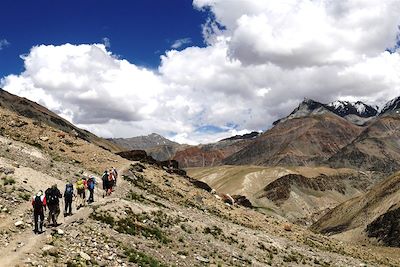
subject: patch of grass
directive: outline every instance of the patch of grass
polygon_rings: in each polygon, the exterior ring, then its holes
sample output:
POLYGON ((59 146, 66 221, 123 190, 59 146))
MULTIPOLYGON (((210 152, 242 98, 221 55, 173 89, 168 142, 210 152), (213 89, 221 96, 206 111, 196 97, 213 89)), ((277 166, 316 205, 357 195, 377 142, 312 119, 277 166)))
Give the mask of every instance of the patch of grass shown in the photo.
POLYGON ((121 233, 125 233, 131 235, 135 235, 140 234, 145 237, 158 239, 157 240, 160 242, 164 244, 171 242, 172 241, 168 238, 166 236, 158 227, 152 227, 144 225, 137 223, 135 219, 130 217, 123 219, 117 221, 115 229, 119 232, 121 233))
POLYGON ((128 248, 130 249, 125 249, 124 253, 128 258, 129 262, 136 263, 140 266, 145 267, 165 267, 169 266, 159 261, 153 257, 142 252, 136 250, 132 248, 128 248))
POLYGON ((159 211, 155 211, 151 213, 150 214, 147 218, 149 220, 163 228, 166 228, 174 226, 182 222, 182 221, 180 218, 167 215, 167 214, 160 210, 159 211))
POLYGON ((142 195, 144 194, 139 194, 131 190, 130 190, 126 197, 130 200, 134 200, 140 202, 145 202, 146 200, 146 198, 142 195))
POLYGON ((101 213, 94 211, 89 217, 93 219, 107 224, 111 226, 120 233, 123 233, 131 235, 136 235, 140 234, 145 237, 149 238, 153 238, 164 244, 171 242, 171 240, 166 236, 162 230, 155 226, 147 226, 140 222, 147 219, 146 214, 142 214, 138 215, 134 214, 131 210, 127 210, 128 217, 119 220, 115 220, 109 213, 101 213))
POLYGON ((30 194, 25 192, 21 192, 17 195, 20 196, 18 197, 26 201, 30 200, 30 194))
POLYGON ((128 200, 131 200, 136 201, 142 203, 151 203, 156 205, 160 207, 167 208, 168 208, 167 206, 159 202, 149 199, 148 199, 142 194, 137 193, 131 190, 127 193, 127 194, 125 198, 128 200))
POLYGON ((6 185, 12 185, 16 183, 15 179, 11 177, 5 177, 7 178, 3 179, 3 184, 6 185))
POLYGON ((192 229, 187 226, 188 225, 182 224, 180 226, 182 230, 189 234, 192 234, 192 229))
POLYGON ((284 254, 283 261, 286 262, 293 262, 298 263, 302 261, 303 261, 304 257, 303 255, 297 252, 292 251, 291 254, 285 255, 284 254))
POLYGON ((145 177, 145 176, 139 173, 136 173, 132 175, 122 175, 122 178, 127 181, 134 185, 136 187, 140 189, 145 190, 151 193, 152 194, 162 197, 164 196, 160 195, 160 192, 162 192, 159 187, 152 183, 153 182, 146 178, 145 177))
POLYGON ((28 144, 35 147, 39 149, 43 149, 43 146, 41 144, 34 141, 30 142, 28 142, 28 144))
POLYGON ((95 212, 93 212, 90 216, 90 218, 110 225, 113 226, 115 225, 115 222, 114 217, 107 213, 102 214, 95 212))
POLYGON ((203 231, 204 234, 210 234, 214 236, 214 237, 218 237, 219 236, 223 233, 222 229, 214 225, 215 226, 210 227, 206 227, 203 231))

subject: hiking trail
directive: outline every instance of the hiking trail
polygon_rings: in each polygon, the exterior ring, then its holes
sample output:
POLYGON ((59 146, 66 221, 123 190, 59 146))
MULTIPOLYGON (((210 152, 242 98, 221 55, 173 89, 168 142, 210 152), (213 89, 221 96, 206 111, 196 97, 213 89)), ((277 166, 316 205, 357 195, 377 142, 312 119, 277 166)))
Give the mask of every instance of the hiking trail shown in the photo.
MULTIPOLYGON (((64 198, 60 198, 60 214, 58 218, 59 226, 57 227, 44 227, 45 231, 40 234, 35 234, 31 225, 17 231, 12 230, 15 220, 10 216, 4 219, 0 224, 0 231, 4 231, 8 229, 12 232, 9 239, 8 245, 3 244, 3 248, 0 252, 0 258, 2 259, 0 266, 18 266, 30 263, 29 255, 39 251, 44 247, 51 238, 51 234, 57 233, 58 230, 65 231, 66 227, 73 223, 83 219, 84 220, 88 218, 92 211, 90 206, 95 205, 105 205, 120 198, 118 196, 121 190, 127 182, 123 179, 121 177, 130 164, 128 164, 119 169, 118 183, 111 196, 105 196, 103 199, 103 194, 101 176, 97 181, 97 185, 95 189, 95 202, 86 205, 78 210, 76 208, 76 198, 73 202, 73 215, 66 217, 63 216, 64 206, 64 198)), ((13 213, 21 215, 24 213, 30 213, 32 216, 32 207, 30 203, 31 199, 16 209, 13 213)), ((45 216, 45 221, 47 221, 48 210, 47 208, 45 216)), ((60 187, 63 191, 65 184, 64 187, 60 187)))

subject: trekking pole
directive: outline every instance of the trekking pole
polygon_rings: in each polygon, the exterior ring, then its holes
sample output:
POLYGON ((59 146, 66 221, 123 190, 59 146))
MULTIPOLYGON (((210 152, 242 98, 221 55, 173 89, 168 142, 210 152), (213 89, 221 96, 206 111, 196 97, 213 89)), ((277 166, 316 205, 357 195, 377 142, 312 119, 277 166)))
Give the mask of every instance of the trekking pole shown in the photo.
POLYGON ((64 215, 63 218, 63 223, 65 226, 65 201, 63 197, 61 201, 62 202, 62 206, 60 208, 60 214, 62 210, 63 212, 64 210, 63 215, 64 215))

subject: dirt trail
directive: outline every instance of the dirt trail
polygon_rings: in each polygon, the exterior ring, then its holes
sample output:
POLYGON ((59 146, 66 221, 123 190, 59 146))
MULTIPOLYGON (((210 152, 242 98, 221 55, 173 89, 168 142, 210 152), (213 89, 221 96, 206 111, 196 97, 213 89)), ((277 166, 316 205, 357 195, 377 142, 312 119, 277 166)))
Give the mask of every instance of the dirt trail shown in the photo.
MULTIPOLYGON (((29 254, 30 254, 40 251, 46 243, 51 233, 55 232, 59 229, 63 230, 68 226, 81 219, 87 219, 91 213, 90 204, 76 211, 76 202, 73 203, 73 215, 68 217, 63 217, 64 201, 63 198, 60 202, 61 215, 58 218, 60 226, 52 228, 45 228, 45 232, 39 235, 34 234, 30 228, 13 233, 9 245, 0 250, 0 257, 2 260, 0 266, 24 266, 29 260, 29 254)), ((95 200, 94 205, 103 205, 120 199, 116 196, 119 196, 122 189, 127 182, 121 179, 122 174, 129 168, 129 164, 126 164, 119 169, 119 177, 117 186, 111 196, 103 197, 102 183, 100 179, 95 190, 95 200)), ((6 229, 13 226, 14 220, 10 217, 0 223, 0 229, 6 229)), ((31 212, 31 205, 27 203, 18 208, 18 213, 31 212)), ((47 216, 45 216, 45 220, 47 220, 47 216)))

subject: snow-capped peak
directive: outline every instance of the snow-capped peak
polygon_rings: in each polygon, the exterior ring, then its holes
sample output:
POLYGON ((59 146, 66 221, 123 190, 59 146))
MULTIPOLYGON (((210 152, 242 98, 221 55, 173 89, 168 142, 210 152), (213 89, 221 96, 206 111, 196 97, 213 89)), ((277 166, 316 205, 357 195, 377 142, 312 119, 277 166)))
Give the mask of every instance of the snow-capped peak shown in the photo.
POLYGON ((356 115, 362 117, 371 117, 377 115, 377 109, 360 101, 354 102, 337 100, 328 104, 327 103, 327 108, 338 115, 342 116, 352 115, 356 115))
POLYGON ((328 106, 333 107, 336 109, 343 108, 344 108, 344 102, 342 101, 337 100, 337 101, 332 102, 328 104, 328 106))
POLYGON ((400 109, 400 97, 398 97, 393 99, 387 103, 386 104, 383 108, 381 112, 381 114, 382 114, 399 109, 400 109))

